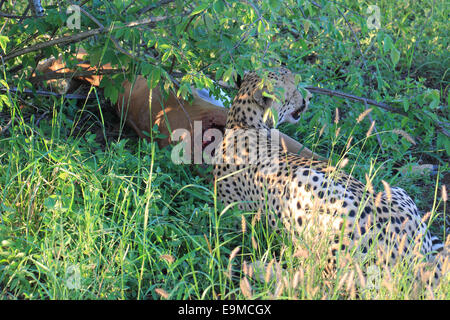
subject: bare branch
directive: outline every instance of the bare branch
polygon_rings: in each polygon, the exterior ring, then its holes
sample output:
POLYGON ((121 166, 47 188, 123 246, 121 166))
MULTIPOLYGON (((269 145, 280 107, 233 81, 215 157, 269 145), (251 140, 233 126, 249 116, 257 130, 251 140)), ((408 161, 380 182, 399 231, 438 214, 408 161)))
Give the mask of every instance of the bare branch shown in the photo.
POLYGON ((11 125, 12 124, 12 120, 10 119, 6 125, 2 127, 0 125, 0 135, 1 135, 7 131, 11 125))
POLYGON ((18 90, 17 88, 10 88, 9 90, 5 88, 0 88, 0 92, 5 92, 22 93, 28 95, 52 96, 59 98, 64 97, 68 99, 95 99, 95 97, 92 97, 84 95, 76 94, 60 94, 52 92, 47 91, 39 90, 34 91, 29 89, 18 90))
MULTIPOLYGON (((324 95, 340 97, 354 101, 361 102, 365 104, 373 105, 381 108, 385 110, 390 112, 399 114, 407 117, 408 113, 398 108, 394 108, 382 102, 378 102, 374 100, 361 97, 350 94, 332 90, 328 89, 321 88, 309 86, 306 87, 306 89, 313 93, 324 94, 324 95)), ((450 132, 444 127, 449 127, 450 125, 449 123, 441 122, 437 122, 432 120, 438 130, 448 137, 450 137, 450 132)))
POLYGON ((344 14, 339 8, 337 5, 336 8, 341 16, 342 16, 350 30, 354 39, 356 43, 362 59, 364 64, 365 69, 367 70, 367 62, 363 52, 360 45, 360 42, 350 23, 347 18, 344 14))
POLYGON ((388 111, 406 116, 409 114, 400 109, 394 108, 384 103, 380 102, 370 99, 357 96, 350 94, 332 90, 318 87, 307 86, 306 89, 312 92, 326 95, 330 96, 334 96, 348 99, 354 101, 360 102, 376 106, 388 111))
POLYGON ((114 74, 119 72, 119 70, 113 69, 106 69, 104 70, 100 69, 91 71, 81 70, 67 73, 61 72, 56 71, 48 72, 42 75, 32 77, 30 80, 33 83, 37 83, 43 81, 59 79, 70 79, 80 77, 86 77, 104 75, 114 74))
POLYGON ((8 18, 13 19, 18 19, 31 18, 34 16, 19 15, 15 15, 7 13, 1 12, 0 13, 0 17, 8 18))
POLYGON ((311 0, 310 1, 310 3, 317 7, 318 8, 322 9, 322 6, 316 2, 311 0))
POLYGON ((162 0, 157 3, 151 4, 145 7, 138 11, 137 15, 141 15, 145 13, 161 6, 175 1, 173 0, 162 0))
MULTIPOLYGON (((176 16, 160 16, 158 17, 152 17, 144 19, 131 22, 121 26, 110 28, 99 28, 82 32, 80 33, 51 40, 46 42, 40 43, 23 49, 17 50, 3 57, 3 60, 6 61, 28 53, 41 50, 45 48, 57 45, 66 45, 72 43, 78 42, 96 35, 108 33, 108 32, 125 28, 131 28, 140 26, 145 25, 153 25, 159 22, 174 18, 176 16)), ((188 15, 190 13, 188 11, 180 16, 188 15)))
MULTIPOLYGON (((109 34, 108 35, 108 36, 113 43, 117 50, 133 59, 138 59, 138 58, 124 49, 119 43, 115 37, 109 34)), ((105 28, 103 24, 97 19, 93 16, 87 11, 81 7, 80 6, 80 11, 92 21, 100 28, 98 29, 103 29, 105 28)), ((68 2, 72 3, 71 1, 68 2)))

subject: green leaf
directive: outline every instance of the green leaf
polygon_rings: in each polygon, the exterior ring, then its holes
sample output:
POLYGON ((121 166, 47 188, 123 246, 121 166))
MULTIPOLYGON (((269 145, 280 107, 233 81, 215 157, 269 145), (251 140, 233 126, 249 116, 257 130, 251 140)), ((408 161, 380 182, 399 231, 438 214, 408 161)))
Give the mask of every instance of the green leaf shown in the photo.
POLYGON ((280 9, 281 1, 277 0, 269 0, 269 5, 270 9, 274 11, 278 11, 280 9))
POLYGON ((44 205, 48 210, 52 210, 56 208, 59 200, 57 195, 52 195, 48 197, 44 200, 44 205))
POLYGON ((403 108, 406 113, 409 109, 409 104, 408 100, 403 100, 403 108))
POLYGON ((225 72, 222 79, 223 79, 224 82, 228 82, 230 79, 234 70, 233 67, 229 67, 225 72))
POLYGON ((394 46, 392 39, 389 35, 386 35, 384 39, 383 49, 384 53, 391 51, 394 46))
POLYGON ((7 95, 0 95, 0 111, 4 104, 5 105, 9 107, 11 107, 11 102, 8 97, 7 95))
MULTIPOLYGON (((271 117, 273 124, 274 127, 277 127, 279 119, 279 116, 277 111, 273 107, 269 107, 264 113, 263 117, 263 121, 266 122, 269 116, 270 117, 271 117)), ((264 96, 264 93, 263 94, 264 96)))
POLYGON ((185 99, 187 97, 188 93, 191 93, 190 87, 188 83, 184 83, 182 84, 181 84, 177 92, 177 96, 180 96, 185 99))
POLYGON ((394 47, 393 46, 390 53, 390 57, 394 67, 396 66, 400 58, 400 51, 398 50, 394 47))
POLYGON ((444 140, 444 146, 448 157, 449 155, 450 157, 450 139, 448 138, 444 138, 447 140, 444 140))
POLYGON ((431 108, 429 109, 434 109, 438 107, 439 105, 440 99, 440 95, 438 90, 430 90, 430 91, 426 93, 426 95, 427 99, 431 98, 431 102, 429 106, 431 108))
POLYGON ((112 83, 108 83, 105 87, 104 92, 105 96, 110 99, 113 104, 117 102, 119 91, 112 83))
POLYGON ((2 35, 0 35, 0 47, 2 48, 3 52, 7 53, 6 52, 6 49, 7 43, 11 40, 7 37, 2 35))
POLYGON ((116 38, 121 38, 124 34, 126 29, 124 28, 118 28, 120 29, 116 30, 115 35, 116 38))
POLYGON ((304 30, 305 34, 307 34, 311 25, 311 21, 307 19, 304 19, 303 22, 304 30))
POLYGON ((116 8, 120 10, 124 8, 124 4, 122 0, 114 0, 114 4, 116 8))
POLYGON ((223 0, 218 0, 214 2, 213 7, 215 12, 218 13, 223 13, 224 9, 224 5, 223 0))
POLYGON ((143 63, 141 67, 141 72, 143 76, 146 76, 151 73, 152 70, 154 66, 148 63, 143 63))
POLYGON ((147 82, 150 89, 152 89, 156 87, 159 82, 161 78, 161 68, 156 66, 152 66, 151 72, 148 74, 147 78, 147 82))
POLYGON ((441 133, 438 133, 437 140, 437 147, 440 148, 444 148, 447 154, 447 156, 450 156, 450 140, 448 137, 441 133))
POLYGON ((0 84, 4 86, 5 88, 9 89, 9 85, 8 84, 5 80, 1 79, 0 80, 0 84))
POLYGON ((259 20, 257 30, 259 34, 263 34, 264 32, 264 25, 262 20, 259 20))
POLYGON ((205 2, 201 4, 196 8, 192 11, 190 15, 192 16, 193 15, 199 14, 201 12, 207 9, 210 5, 210 3, 209 2, 205 2))

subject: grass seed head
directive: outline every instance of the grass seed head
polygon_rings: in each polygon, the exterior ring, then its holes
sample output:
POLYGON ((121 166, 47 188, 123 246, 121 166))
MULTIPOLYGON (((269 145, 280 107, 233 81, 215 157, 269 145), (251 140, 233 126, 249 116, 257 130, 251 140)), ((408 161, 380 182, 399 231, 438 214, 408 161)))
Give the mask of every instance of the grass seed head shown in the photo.
POLYGON ((336 139, 339 135, 341 128, 342 127, 338 127, 336 131, 335 135, 336 139))
POLYGON ((175 260, 175 259, 172 255, 166 254, 164 254, 160 256, 160 260, 161 259, 165 261, 170 264, 172 264, 175 260))
POLYGON ((389 200, 387 201, 391 201, 392 197, 392 194, 390 186, 386 181, 382 180, 382 183, 384 187, 387 199, 389 200))
POLYGON ((240 248, 238 245, 237 247, 233 249, 230 255, 229 261, 231 262, 236 256, 240 250, 240 248))
POLYGON ((370 109, 367 109, 359 115, 357 119, 357 123, 360 123, 372 110, 372 108, 368 108, 370 109))
POLYGON ((343 168, 347 165, 349 161, 348 158, 343 158, 342 161, 339 162, 339 168, 343 168))
POLYGON ((376 207, 380 207, 382 198, 382 194, 383 194, 382 192, 378 192, 375 199, 375 205, 376 207))
POLYGON ((352 139, 353 141, 353 136, 351 136, 348 140, 345 150, 347 150, 345 151, 349 150, 349 149, 351 145, 352 139))
POLYGON ((393 133, 397 134, 401 136, 414 145, 416 145, 416 143, 414 139, 406 132, 403 130, 399 129, 395 129, 394 128, 393 133))
POLYGON ((246 220, 244 216, 245 215, 241 215, 241 229, 243 234, 247 233, 246 232, 246 220))
POLYGON ((252 297, 252 288, 247 278, 248 277, 243 277, 240 281, 240 287, 241 291, 243 294, 247 299, 251 299, 252 297))
POLYGON ((252 247, 255 251, 256 250, 258 249, 258 244, 254 236, 251 237, 252 247))
POLYGON ((169 295, 169 293, 163 289, 161 288, 156 288, 155 291, 158 295, 165 299, 168 299, 169 295))
POLYGON ((364 288, 366 287, 366 279, 359 264, 356 264, 355 267, 356 271, 358 275, 359 282, 361 287, 364 288))
POLYGON ((277 284, 274 294, 274 298, 277 299, 280 297, 283 292, 284 286, 283 281, 281 281, 277 284))
POLYGON ((292 289, 296 290, 295 289, 297 288, 300 278, 300 273, 298 270, 294 275, 292 283, 292 289))
POLYGON ((319 135, 319 137, 321 137, 326 127, 326 123, 325 126, 324 124, 320 130, 319 135))
POLYGON ((422 218, 422 222, 425 223, 430 217, 432 213, 431 211, 427 212, 422 218))
POLYGON ((366 134, 366 137, 369 137, 371 134, 373 130, 375 125, 375 121, 373 121, 372 120, 371 125, 369 129, 366 134))
POLYGON ((265 275, 264 279, 265 283, 269 283, 273 276, 273 269, 274 259, 272 259, 267 266, 265 271, 265 275))

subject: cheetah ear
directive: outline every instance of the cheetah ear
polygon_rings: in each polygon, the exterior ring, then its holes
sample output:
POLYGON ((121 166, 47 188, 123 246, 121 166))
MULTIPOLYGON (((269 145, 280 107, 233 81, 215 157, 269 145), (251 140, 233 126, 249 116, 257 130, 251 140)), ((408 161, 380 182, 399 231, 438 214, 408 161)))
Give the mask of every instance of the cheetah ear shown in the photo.
POLYGON ((240 74, 238 73, 236 78, 235 81, 235 87, 239 90, 241 86, 243 80, 240 74))
POLYGON ((272 104, 273 100, 272 99, 268 97, 263 95, 263 92, 268 89, 264 86, 263 89, 261 89, 257 88, 253 93, 253 98, 259 106, 260 106, 265 109, 270 108, 272 104))

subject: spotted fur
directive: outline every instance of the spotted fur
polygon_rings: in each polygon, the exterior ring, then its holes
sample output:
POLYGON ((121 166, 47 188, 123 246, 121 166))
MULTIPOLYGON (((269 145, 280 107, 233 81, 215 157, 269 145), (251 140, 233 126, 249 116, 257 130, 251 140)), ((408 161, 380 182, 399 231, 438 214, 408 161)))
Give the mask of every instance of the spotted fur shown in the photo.
POLYGON ((267 122, 263 120, 268 108, 276 111, 279 122, 298 122, 300 113, 307 109, 311 95, 308 91, 304 98, 295 83, 294 75, 286 68, 267 73, 267 79, 274 87, 262 86, 261 76, 254 72, 248 73, 245 77, 228 115, 225 135, 216 155, 217 164, 214 169, 218 195, 225 205, 239 202, 239 209, 266 212, 271 226, 275 228, 279 223, 289 230, 300 236, 305 230, 313 230, 317 233, 333 232, 337 237, 343 233, 344 239, 336 240, 331 252, 334 256, 338 249, 357 246, 363 256, 376 242, 386 253, 387 261, 395 261, 400 258, 410 256, 415 245, 419 245, 422 255, 429 255, 434 249, 433 240, 414 202, 403 189, 386 186, 384 193, 376 194, 365 185, 340 169, 330 166, 325 162, 302 158, 295 154, 287 153, 270 143, 273 122, 269 116, 267 122), (255 145, 248 142, 248 137, 257 141, 258 157, 253 161, 247 161, 250 148, 255 145), (273 92, 278 87, 284 88, 284 99, 273 99, 263 91, 273 92), (230 147, 238 152, 229 156, 225 151, 230 147))

